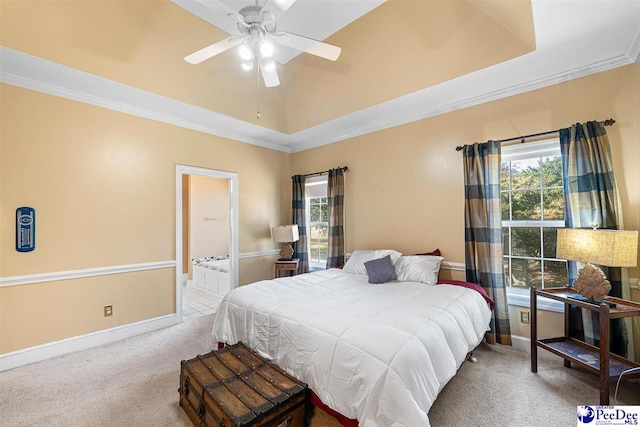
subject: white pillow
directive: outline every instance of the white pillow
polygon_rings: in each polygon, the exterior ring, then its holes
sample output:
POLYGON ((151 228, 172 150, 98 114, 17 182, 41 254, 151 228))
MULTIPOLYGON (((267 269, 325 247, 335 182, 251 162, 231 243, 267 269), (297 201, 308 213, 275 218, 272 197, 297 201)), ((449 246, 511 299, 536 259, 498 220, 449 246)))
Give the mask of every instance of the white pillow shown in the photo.
POLYGON ((367 271, 364 265, 365 262, 384 257, 389 255, 392 263, 395 263, 402 253, 392 250, 381 249, 379 250, 354 250, 344 266, 343 271, 347 273, 362 274, 367 274, 367 271))
POLYGON ((439 256, 401 256, 394 265, 396 272, 398 281, 405 281, 420 282, 429 285, 434 285, 437 283, 439 270, 442 262, 444 258, 439 256))

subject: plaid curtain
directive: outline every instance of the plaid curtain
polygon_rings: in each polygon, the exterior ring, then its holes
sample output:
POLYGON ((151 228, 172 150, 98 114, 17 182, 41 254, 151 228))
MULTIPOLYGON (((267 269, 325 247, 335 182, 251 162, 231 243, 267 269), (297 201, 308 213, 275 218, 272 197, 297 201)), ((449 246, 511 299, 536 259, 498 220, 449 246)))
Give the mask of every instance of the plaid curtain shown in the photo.
POLYGON ((479 284, 484 288, 495 303, 489 330, 485 337, 488 344, 498 343, 511 346, 511 336, 503 268, 503 239, 500 200, 500 181, 501 147, 499 141, 490 141, 486 143, 467 145, 463 148, 464 163, 465 205, 465 250, 466 280, 479 284))
POLYGON ((328 185, 327 189, 328 197, 328 247, 326 268, 332 268, 344 265, 344 172, 342 168, 330 170, 328 176, 328 185))
MULTIPOLYGON (((602 229, 618 229, 621 224, 620 198, 615 181, 608 137, 603 122, 578 123, 569 128, 560 130, 560 139, 563 173, 563 184, 565 196, 565 228, 590 228, 595 225, 602 229)), ((599 347, 599 332, 598 313, 572 306, 570 335, 599 347)), ((629 339, 623 319, 611 320, 611 351, 626 357, 629 339)), ((618 268, 602 268, 613 287, 609 295, 623 297, 622 269, 618 268)), ((577 276, 577 262, 568 261, 569 281, 572 286, 577 276)))
POLYGON ((308 250, 307 239, 306 206, 305 195, 305 183, 306 177, 303 175, 296 175, 292 177, 293 184, 292 191, 292 223, 298 225, 299 236, 299 240, 293 244, 294 252, 293 257, 299 259, 298 272, 300 274, 309 272, 308 250))

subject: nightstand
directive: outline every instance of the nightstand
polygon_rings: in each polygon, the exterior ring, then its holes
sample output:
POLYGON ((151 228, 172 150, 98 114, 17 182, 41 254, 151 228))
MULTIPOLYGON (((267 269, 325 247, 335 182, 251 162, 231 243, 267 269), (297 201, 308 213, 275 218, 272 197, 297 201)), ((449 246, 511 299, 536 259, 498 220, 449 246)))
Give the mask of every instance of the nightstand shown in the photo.
POLYGON ((288 275, 292 276, 297 274, 300 259, 294 258, 290 260, 278 260, 274 262, 274 278, 280 277, 280 272, 283 271, 288 272, 288 275))

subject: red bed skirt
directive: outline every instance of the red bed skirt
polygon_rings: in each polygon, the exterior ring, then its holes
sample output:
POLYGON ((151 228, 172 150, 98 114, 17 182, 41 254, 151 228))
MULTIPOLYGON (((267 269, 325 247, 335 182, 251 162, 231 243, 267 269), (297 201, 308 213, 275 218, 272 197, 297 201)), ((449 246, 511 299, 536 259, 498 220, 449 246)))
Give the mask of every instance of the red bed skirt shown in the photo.
MULTIPOLYGON (((324 404, 314 392, 310 390, 311 403, 316 407, 322 410, 329 415, 338 421, 342 426, 347 427, 358 427, 358 422, 356 419, 352 419, 348 418, 324 404)), ((224 343, 218 342, 218 349, 222 349, 225 345, 224 343)))
POLYGON ((311 398, 311 403, 316 407, 322 410, 332 417, 336 419, 342 426, 347 427, 358 427, 358 422, 356 419, 352 419, 348 418, 336 411, 325 405, 313 391, 310 392, 311 398))

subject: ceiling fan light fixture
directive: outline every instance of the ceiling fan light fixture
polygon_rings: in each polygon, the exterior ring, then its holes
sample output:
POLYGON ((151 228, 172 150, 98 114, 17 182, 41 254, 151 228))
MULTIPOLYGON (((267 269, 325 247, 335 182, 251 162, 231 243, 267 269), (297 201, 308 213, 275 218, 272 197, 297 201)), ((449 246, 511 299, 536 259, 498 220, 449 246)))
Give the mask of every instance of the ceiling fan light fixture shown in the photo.
MULTIPOLYGON (((277 31, 276 22, 297 0, 263 0, 263 6, 259 6, 260 0, 254 0, 256 5, 248 5, 237 11, 227 5, 221 0, 171 0, 176 3, 199 3, 210 2, 216 4, 215 8, 226 10, 228 15, 236 24, 238 34, 234 36, 235 31, 230 32, 231 36, 201 49, 185 57, 185 61, 195 65, 207 60, 232 48, 238 47, 238 54, 242 59, 241 66, 246 72, 258 68, 258 75, 261 75, 266 87, 275 87, 280 84, 276 63, 272 58, 275 53, 275 43, 329 60, 336 61, 341 53, 341 48, 308 37, 284 31, 277 31), (264 8, 275 6, 272 12, 264 8)), ((192 11, 190 7, 182 6, 187 10, 208 21, 206 17, 192 11)), ((225 25, 221 29, 228 32, 225 25)), ((246 2, 251 0, 242 0, 246 2)))
POLYGON ((264 69, 264 70, 269 72, 275 70, 276 66, 276 64, 274 60, 273 59, 269 59, 264 61, 263 60, 262 66, 264 69))
POLYGON ((260 44, 260 53, 262 58, 268 58, 272 56, 274 52, 274 46, 272 42, 268 40, 264 39, 263 39, 260 44))
POLYGON ((252 59, 253 59, 253 52, 251 48, 246 44, 242 44, 239 49, 238 51, 239 55, 243 60, 248 61, 252 59))

